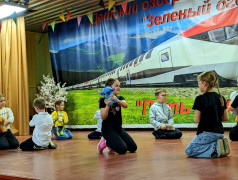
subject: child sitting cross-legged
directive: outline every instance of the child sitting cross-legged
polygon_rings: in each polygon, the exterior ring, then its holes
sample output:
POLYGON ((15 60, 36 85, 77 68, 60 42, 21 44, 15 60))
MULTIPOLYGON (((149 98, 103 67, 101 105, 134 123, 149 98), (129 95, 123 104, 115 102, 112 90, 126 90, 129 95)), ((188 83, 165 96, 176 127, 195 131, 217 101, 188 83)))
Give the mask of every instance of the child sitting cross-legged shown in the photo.
POLYGON ((33 131, 33 136, 20 144, 20 149, 22 149, 24 151, 40 150, 49 149, 56 149, 56 147, 57 147, 55 143, 51 141, 51 131, 53 123, 52 118, 48 112, 45 112, 45 103, 44 99, 40 98, 34 99, 33 106, 35 110, 38 114, 34 115, 32 119, 29 124, 31 127, 35 127, 33 131))
POLYGON ((174 122, 172 113, 171 109, 169 105, 165 104, 166 98, 166 91, 164 90, 157 89, 155 93, 155 96, 157 100, 157 102, 153 104, 150 108, 149 115, 150 121, 152 125, 154 128, 154 130, 152 134, 154 135, 156 139, 177 139, 181 138, 182 134, 180 130, 174 128, 174 122))
MULTIPOLYGON (((101 118, 101 114, 100 109, 98 109, 95 114, 93 118, 94 119, 98 119, 97 122, 97 129, 89 134, 88 135, 88 139, 101 139, 102 135, 101 132, 102 122, 103 120, 101 118)), ((99 98, 98 103, 99 108, 100 106, 100 102, 102 98, 99 98)))
POLYGON ((52 112, 51 116, 52 116, 54 124, 53 131, 54 135, 52 139, 62 140, 67 139, 72 139, 73 135, 69 130, 65 128, 65 124, 66 126, 69 120, 68 119, 67 113, 64 111, 63 110, 65 106, 65 104, 63 100, 57 100, 55 103, 55 105, 56 111, 52 112))

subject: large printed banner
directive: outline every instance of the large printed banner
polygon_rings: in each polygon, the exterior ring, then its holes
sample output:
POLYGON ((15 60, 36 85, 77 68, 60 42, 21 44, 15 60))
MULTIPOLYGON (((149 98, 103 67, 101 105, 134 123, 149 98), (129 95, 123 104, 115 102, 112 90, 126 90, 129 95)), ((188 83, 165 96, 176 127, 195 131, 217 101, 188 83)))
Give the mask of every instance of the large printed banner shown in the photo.
MULTIPOLYGON (((87 16, 83 16, 79 27, 76 19, 55 26, 55 30, 49 32, 50 52, 54 76, 58 82, 66 82, 69 93, 66 109, 70 119, 70 124, 83 125, 89 125, 96 124, 96 120, 92 119, 95 112, 98 108, 97 101, 100 96, 97 90, 102 90, 108 78, 117 78, 121 83, 121 93, 130 106, 122 111, 124 124, 149 124, 148 109, 155 101, 154 91, 157 87, 167 90, 168 97, 167 101, 174 113, 175 123, 192 123, 194 118, 194 111, 192 107, 195 97, 200 94, 197 85, 197 76, 200 72, 211 70, 216 72, 219 78, 220 90, 228 102, 230 93, 236 90, 236 80, 238 73, 238 0, 206 0, 202 1, 192 0, 139 0, 128 3, 126 11, 119 4, 109 12, 105 10, 93 13, 93 23, 91 23, 87 16)), ((234 122, 234 117, 230 116, 229 122, 234 122)))

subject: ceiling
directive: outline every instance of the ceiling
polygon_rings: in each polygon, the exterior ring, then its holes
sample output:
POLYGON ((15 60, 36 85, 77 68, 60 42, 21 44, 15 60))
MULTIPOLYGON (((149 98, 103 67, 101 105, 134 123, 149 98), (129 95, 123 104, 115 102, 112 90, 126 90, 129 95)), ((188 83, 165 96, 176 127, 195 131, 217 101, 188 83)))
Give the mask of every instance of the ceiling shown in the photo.
MULTIPOLYGON (((89 14, 89 12, 96 12, 104 9, 99 5, 99 0, 29 0, 27 13, 25 13, 25 19, 26 31, 37 32, 43 32, 42 29, 42 22, 47 22, 49 26, 49 24, 54 21, 58 23, 64 22, 59 18, 59 15, 63 12, 66 20, 67 15, 67 11, 70 11, 71 15, 70 19, 76 18, 77 16, 81 16, 89 14)), ((126 0, 115 0, 116 4, 117 6, 126 0)), ((104 4, 106 9, 108 8, 108 4, 109 0, 104 0, 104 4)), ((45 28, 44 32, 48 32, 48 28, 45 28)), ((18 1, 21 2, 25 2, 22 0, 18 1)), ((127 0, 129 2, 133 0, 127 0)))

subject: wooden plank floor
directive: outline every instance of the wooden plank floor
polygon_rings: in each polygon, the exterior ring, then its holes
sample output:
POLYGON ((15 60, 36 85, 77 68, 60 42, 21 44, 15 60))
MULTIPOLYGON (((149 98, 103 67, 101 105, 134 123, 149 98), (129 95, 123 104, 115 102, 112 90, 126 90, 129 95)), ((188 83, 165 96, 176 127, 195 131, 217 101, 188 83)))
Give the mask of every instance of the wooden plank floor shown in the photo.
MULTIPOLYGON (((33 152, 23 152, 19 149, 15 150, 8 150, 0 151, 0 179, 55 179, 59 180, 64 179, 80 179, 84 180, 93 179, 118 180, 122 179, 131 180, 143 179, 182 180, 199 180, 218 179, 227 180, 238 179, 238 175, 237 171, 238 165, 238 142, 231 142, 231 152, 228 157, 217 159, 199 159, 187 158, 184 152, 185 148, 195 135, 195 131, 184 131, 183 136, 181 140, 155 140, 150 131, 131 131, 129 132, 138 145, 138 149, 136 153, 128 153, 125 155, 119 155, 111 152, 106 148, 103 154, 99 154, 96 149, 98 140, 88 140, 86 135, 90 132, 84 131, 73 131, 74 136, 73 140, 55 141, 58 145, 57 150, 48 150, 33 152)), ((31 136, 19 136, 18 139, 20 143, 31 136)), ((228 137, 228 131, 224 135, 228 137)))

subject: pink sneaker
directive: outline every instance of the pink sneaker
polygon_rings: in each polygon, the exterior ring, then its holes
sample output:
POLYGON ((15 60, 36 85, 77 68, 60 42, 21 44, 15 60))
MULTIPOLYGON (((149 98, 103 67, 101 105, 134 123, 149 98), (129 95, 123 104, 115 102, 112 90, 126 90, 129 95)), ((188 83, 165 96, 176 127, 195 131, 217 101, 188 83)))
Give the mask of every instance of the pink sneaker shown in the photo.
POLYGON ((50 139, 55 140, 57 139, 56 136, 54 136, 50 139))
POLYGON ((102 153, 105 148, 108 147, 106 145, 105 138, 104 140, 103 136, 98 144, 97 149, 99 153, 102 153))

